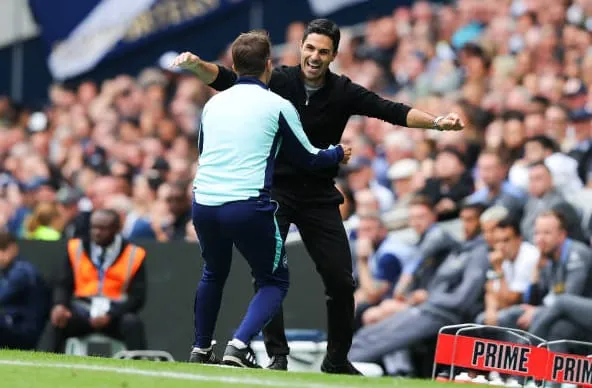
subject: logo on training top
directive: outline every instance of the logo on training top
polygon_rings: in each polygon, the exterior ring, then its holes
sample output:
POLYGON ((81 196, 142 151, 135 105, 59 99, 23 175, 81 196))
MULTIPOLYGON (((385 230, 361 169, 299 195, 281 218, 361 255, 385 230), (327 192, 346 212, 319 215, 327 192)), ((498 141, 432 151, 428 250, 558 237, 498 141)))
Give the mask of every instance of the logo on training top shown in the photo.
POLYGON ((516 372, 527 373, 528 369, 527 365, 531 351, 529 347, 506 343, 500 343, 481 341, 478 340, 474 342, 472 357, 472 366, 481 368, 492 369, 507 372, 516 372))

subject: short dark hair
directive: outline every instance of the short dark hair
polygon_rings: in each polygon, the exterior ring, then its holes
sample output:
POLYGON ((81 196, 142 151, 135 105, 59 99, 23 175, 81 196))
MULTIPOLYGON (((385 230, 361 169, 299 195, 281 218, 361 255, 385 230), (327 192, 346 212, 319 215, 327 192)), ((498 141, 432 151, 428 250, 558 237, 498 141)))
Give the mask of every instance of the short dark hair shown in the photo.
POLYGON ((537 167, 541 167, 545 169, 551 176, 552 174, 552 173, 548 166, 546 165, 544 161, 538 161, 528 165, 528 168, 531 169, 537 167))
POLYGON ((267 32, 261 31, 251 31, 239 35, 232 44, 231 48, 234 67, 239 76, 260 77, 265 71, 267 62, 270 58, 271 52, 271 43, 267 32))
POLYGON ((11 246, 12 245, 17 243, 17 239, 16 239, 15 235, 6 229, 2 228, 0 228, 0 250, 4 250, 11 246))
POLYGON ((460 210, 473 210, 477 212, 479 217, 480 217, 487 208, 487 207, 484 203, 476 201, 472 201, 468 199, 466 199, 461 203, 460 210))
POLYGON ((496 228, 503 229, 512 229, 512 230, 516 236, 521 236, 521 231, 519 221, 515 218, 517 217, 508 216, 497 223, 496 228))
POLYGON ((103 209, 98 209, 93 212, 93 214, 97 213, 101 213, 105 215, 109 216, 113 219, 114 225, 117 229, 120 229, 122 225, 121 224, 121 219, 119 214, 116 210, 108 208, 101 208, 103 209))
POLYGON ((415 206, 422 206, 426 207, 432 211, 434 206, 433 202, 428 196, 421 194, 417 194, 413 196, 413 197, 410 201, 408 207, 415 206))
POLYGON ((327 36, 332 40, 334 53, 337 53, 340 41, 340 29, 336 23, 328 19, 315 19, 308 23, 305 29, 302 42, 304 42, 309 34, 313 34, 314 33, 327 36))
POLYGON ((554 217, 558 220, 560 228, 561 229, 566 232, 568 231, 568 223, 566 218, 564 214, 557 210, 553 209, 551 210, 545 211, 538 215, 537 218, 545 217, 549 216, 554 217))
POLYGON ((526 140, 526 143, 533 142, 539 143, 544 149, 549 150, 554 152, 558 152, 559 151, 559 147, 555 141, 551 138, 545 135, 536 135, 531 137, 526 140))
POLYGON ((516 110, 508 110, 503 113, 502 117, 504 122, 505 122, 513 120, 517 120, 521 122, 524 122, 525 118, 525 114, 523 112, 516 110))

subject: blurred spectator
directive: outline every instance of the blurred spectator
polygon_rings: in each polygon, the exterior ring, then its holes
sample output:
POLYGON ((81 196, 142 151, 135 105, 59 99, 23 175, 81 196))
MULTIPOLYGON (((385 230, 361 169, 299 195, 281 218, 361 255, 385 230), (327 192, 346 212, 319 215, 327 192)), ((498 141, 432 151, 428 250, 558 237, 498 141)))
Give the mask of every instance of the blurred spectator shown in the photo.
POLYGON ((496 205, 497 204, 506 207, 512 214, 521 215, 525 201, 524 194, 505 179, 507 171, 507 165, 498 152, 494 150, 485 150, 480 155, 478 161, 478 178, 482 181, 484 186, 469 197, 468 201, 472 203, 480 203, 486 206, 496 205))
POLYGON ((69 240, 63 268, 54 291, 49 344, 50 350, 54 352, 64 352, 65 339, 98 332, 124 341, 128 350, 141 350, 145 348, 144 327, 137 314, 144 304, 146 295, 145 250, 128 242, 118 233, 121 227, 118 213, 112 210, 100 209, 92 213, 90 235, 82 239, 69 240))
POLYGON ((395 203, 391 209, 383 215, 384 222, 388 229, 393 230, 403 228, 408 226, 408 211, 409 205, 417 188, 417 184, 414 182, 415 176, 419 171, 419 162, 414 159, 403 159, 394 163, 388 170, 388 177, 392 183, 392 188, 396 198, 395 203))
POLYGON ((374 179, 374 174, 372 168, 372 162, 370 159, 363 157, 355 157, 346 165, 347 177, 348 186, 355 192, 365 189, 370 189, 379 201, 380 211, 384 212, 390 209, 395 201, 392 192, 381 185, 374 179))
MULTIPOLYGON (((558 212, 550 211, 537 216, 535 227, 535 243, 541 255, 531 277, 531 283, 526 292, 524 300, 527 304, 512 306, 499 312, 498 317, 498 325, 506 327, 529 329, 549 307, 554 304, 557 296, 563 294, 572 294, 590 297, 592 290, 590 267, 592 263, 592 251, 587 245, 568 239, 565 220, 558 212)), ((554 340, 566 338, 578 338, 578 329, 575 325, 562 324, 559 330, 553 332, 545 339, 554 340)))
POLYGON ((59 212, 62 218, 62 222, 64 226, 62 237, 67 239, 74 238, 80 238, 89 234, 89 222, 90 212, 81 210, 81 204, 83 197, 81 192, 68 186, 63 186, 58 192, 56 196, 59 212))
POLYGON ((107 200, 106 205, 107 208, 115 210, 119 214, 121 226, 121 234, 124 239, 131 241, 146 240, 146 239, 153 240, 157 237, 152 229, 151 223, 143 218, 134 211, 133 205, 131 199, 124 195, 120 194, 111 197, 107 200))
POLYGON ((47 286, 36 268, 31 264, 20 257, 16 238, 6 230, 0 228, 0 347, 27 350, 35 349, 44 327, 48 316, 50 305, 50 294, 47 286))
POLYGON ((366 309, 377 304, 384 298, 392 294, 393 288, 402 273, 408 273, 411 268, 416 266, 417 255, 413 247, 403 243, 392 237, 387 237, 388 233, 378 213, 368 213, 360 215, 360 224, 358 228, 358 237, 355 244, 355 254, 357 262, 356 268, 357 272, 358 288, 354 295, 358 320, 366 309))
POLYGON ((451 251, 456 248, 458 244, 456 240, 436 222, 436 215, 428 198, 424 196, 415 196, 411 202, 409 212, 410 225, 419 238, 416 244, 417 252, 417 259, 414 267, 410 268, 403 272, 395 287, 392 298, 386 299, 379 305, 369 309, 363 314, 362 321, 365 325, 374 324, 392 315, 423 302, 423 292, 416 293, 415 290, 426 290, 438 268, 451 251))
MULTIPOLYGON (((462 323, 469 319, 473 319, 482 308, 483 290, 488 263, 486 244, 480 235, 479 218, 482 212, 482 206, 468 205, 460 212, 466 239, 459 248, 453 251, 439 268, 427 289, 416 290, 417 306, 403 311, 376 324, 365 326, 355 334, 349 356, 352 361, 365 362, 383 362, 384 358, 416 344, 420 341, 436 335, 442 326, 462 323)), ((387 362, 387 373, 394 373, 394 369, 390 369, 387 362)))
POLYGON ((506 218, 497 223, 494 233, 494 249, 489 254, 491 268, 488 272, 485 299, 485 311, 476 318, 477 323, 496 326, 498 311, 521 302, 524 294, 530 285, 531 275, 541 254, 536 247, 522 239, 518 223, 510 218, 506 218))
POLYGON ((527 140, 525 146, 524 158, 516 162, 509 171, 509 181, 517 187, 523 190, 527 190, 528 180, 528 166, 535 163, 544 161, 545 165, 550 169, 553 177, 553 183, 558 190, 565 194, 576 192, 582 188, 582 183, 578 175, 577 168, 577 162, 572 158, 560 152, 556 143, 550 138, 544 135, 537 135, 527 140))
POLYGON ((459 210, 461 201, 473 192, 473 180, 465 165, 463 155, 453 148, 446 148, 438 152, 435 162, 435 177, 429 179, 425 182, 425 186, 420 192, 428 196, 434 205, 440 221, 458 217, 459 210))
POLYGON ((576 210, 568 203, 564 197, 553 184, 553 178, 550 170, 545 163, 539 162, 532 165, 529 170, 529 197, 524 209, 524 214, 521 223, 522 234, 527 241, 534 241, 535 227, 535 221, 539 215, 554 209, 564 215, 569 236, 581 241, 587 241, 580 226, 580 218, 576 210))
POLYGON ((61 239, 62 221, 56 204, 51 202, 40 202, 34 209, 31 215, 29 215, 25 221, 26 235, 24 236, 28 239, 34 240, 55 241, 61 239))

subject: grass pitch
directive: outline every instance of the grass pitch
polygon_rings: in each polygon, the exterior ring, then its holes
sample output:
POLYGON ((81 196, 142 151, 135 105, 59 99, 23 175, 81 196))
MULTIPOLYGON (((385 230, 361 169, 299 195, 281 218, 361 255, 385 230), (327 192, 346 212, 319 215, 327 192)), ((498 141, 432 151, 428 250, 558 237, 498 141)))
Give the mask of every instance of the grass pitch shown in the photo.
POLYGON ((212 366, 206 366, 176 362, 129 361, 89 357, 66 356, 35 352, 24 352, 0 350, 0 386, 8 388, 26 388, 41 387, 64 388, 139 388, 240 387, 314 388, 337 387, 341 388, 372 387, 399 387, 403 388, 450 387, 448 383, 438 383, 429 381, 386 378, 371 378, 329 375, 318 373, 309 373, 277 372, 265 370, 250 370, 212 366))

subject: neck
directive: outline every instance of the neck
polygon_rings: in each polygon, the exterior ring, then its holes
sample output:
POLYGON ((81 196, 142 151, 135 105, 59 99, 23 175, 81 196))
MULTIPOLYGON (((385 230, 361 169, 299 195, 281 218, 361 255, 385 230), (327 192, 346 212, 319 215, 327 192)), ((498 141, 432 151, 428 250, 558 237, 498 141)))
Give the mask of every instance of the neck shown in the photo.
POLYGON ((554 261, 559 261, 561 257, 562 251, 564 245, 566 240, 564 239, 558 246, 554 253, 552 257, 554 261))
POLYGON ((501 183, 500 185, 488 186, 489 192, 489 197, 492 198, 497 196, 501 191, 501 183))

